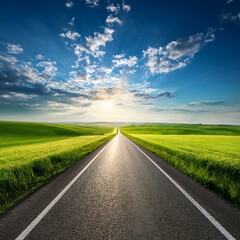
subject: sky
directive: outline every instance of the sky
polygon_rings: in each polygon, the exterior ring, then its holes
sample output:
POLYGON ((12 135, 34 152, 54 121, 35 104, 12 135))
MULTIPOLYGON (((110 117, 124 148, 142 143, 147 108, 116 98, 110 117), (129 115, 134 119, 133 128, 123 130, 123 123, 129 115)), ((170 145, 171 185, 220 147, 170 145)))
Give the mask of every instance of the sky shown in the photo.
POLYGON ((59 122, 96 122, 101 121, 122 122, 204 123, 215 124, 240 124, 240 0, 234 0, 132 0, 35 0, 10 0, 1 2, 0 20, 0 120, 59 122))

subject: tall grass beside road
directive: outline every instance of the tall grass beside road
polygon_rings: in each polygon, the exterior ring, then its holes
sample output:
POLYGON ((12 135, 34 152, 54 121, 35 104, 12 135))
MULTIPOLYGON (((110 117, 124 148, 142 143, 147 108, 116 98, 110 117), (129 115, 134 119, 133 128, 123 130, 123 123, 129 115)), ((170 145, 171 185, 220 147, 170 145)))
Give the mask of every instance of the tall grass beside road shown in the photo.
POLYGON ((60 172, 64 170, 113 137, 117 133, 117 129, 94 127, 88 127, 73 125, 63 125, 53 124, 0 122, 0 130, 1 128, 0 139, 0 212, 2 212, 43 184, 60 172))
POLYGON ((163 129, 161 129, 161 123, 157 125, 133 126, 124 128, 120 128, 123 134, 152 152, 178 169, 190 176, 194 179, 236 205, 240 208, 240 138, 239 134, 240 128, 239 126, 207 126, 201 125, 202 134, 191 134, 195 131, 199 131, 199 125, 181 125, 177 124, 176 126, 172 125, 163 124, 163 129), (182 134, 186 128, 190 134, 182 134), (168 133, 165 128, 170 128, 168 133), (179 130, 181 134, 177 134, 179 130))

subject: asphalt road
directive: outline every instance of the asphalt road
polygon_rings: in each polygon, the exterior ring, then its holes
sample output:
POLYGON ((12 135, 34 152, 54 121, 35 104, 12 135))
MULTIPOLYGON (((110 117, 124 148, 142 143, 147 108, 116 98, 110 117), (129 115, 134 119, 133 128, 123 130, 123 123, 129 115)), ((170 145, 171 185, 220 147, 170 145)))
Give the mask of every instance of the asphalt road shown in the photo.
POLYGON ((240 239, 240 212, 178 171, 146 150, 133 144, 119 133, 114 139, 89 155, 46 185, 18 204, 0 218, 0 239, 36 239, 40 240, 59 239, 118 239, 122 240, 127 239, 185 239, 240 239))

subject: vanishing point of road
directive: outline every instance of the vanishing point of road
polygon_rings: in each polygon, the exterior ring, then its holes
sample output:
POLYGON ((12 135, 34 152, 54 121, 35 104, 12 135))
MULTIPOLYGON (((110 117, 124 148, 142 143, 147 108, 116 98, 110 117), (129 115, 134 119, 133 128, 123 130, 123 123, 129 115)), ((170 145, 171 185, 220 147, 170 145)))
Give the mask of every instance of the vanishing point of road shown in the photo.
POLYGON ((72 240, 91 239, 117 239, 121 240, 130 239, 144 239, 148 240, 155 239, 192 239, 197 240, 212 239, 240 239, 240 211, 232 207, 214 194, 199 185, 151 153, 131 142, 119 132, 112 140, 101 147, 55 178, 49 183, 19 203, 0 217, 0 240, 21 239, 35 240, 66 239, 72 240))

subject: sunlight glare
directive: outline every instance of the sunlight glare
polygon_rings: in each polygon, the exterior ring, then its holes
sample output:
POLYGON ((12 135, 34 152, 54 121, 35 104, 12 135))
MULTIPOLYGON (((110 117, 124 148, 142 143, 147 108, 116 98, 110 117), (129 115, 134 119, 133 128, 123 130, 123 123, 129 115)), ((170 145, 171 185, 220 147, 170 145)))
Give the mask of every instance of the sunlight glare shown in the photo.
POLYGON ((102 108, 105 110, 111 110, 112 108, 112 102, 108 100, 106 100, 102 102, 102 108))

